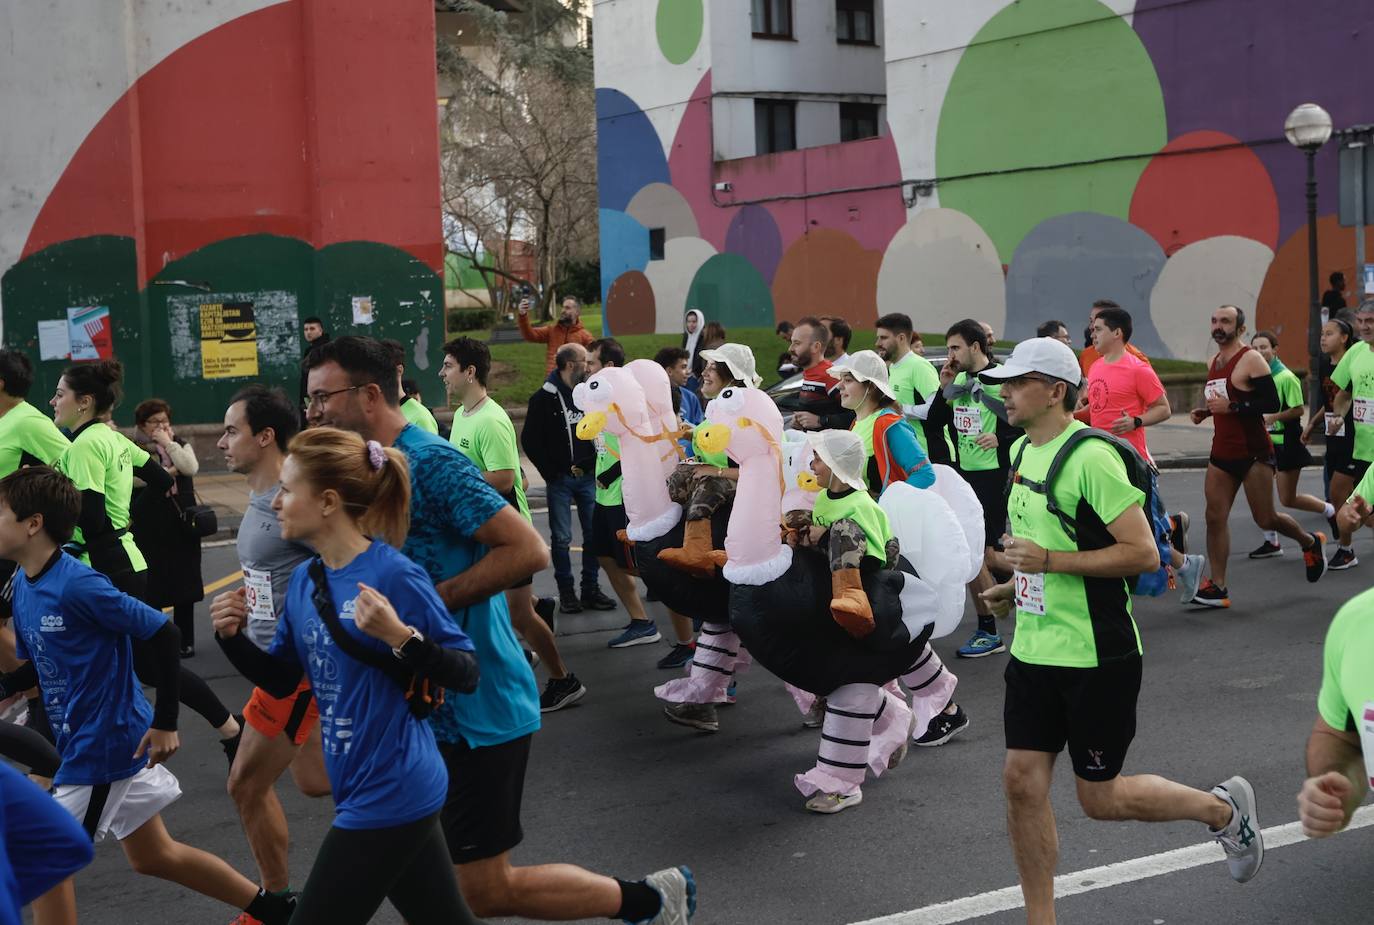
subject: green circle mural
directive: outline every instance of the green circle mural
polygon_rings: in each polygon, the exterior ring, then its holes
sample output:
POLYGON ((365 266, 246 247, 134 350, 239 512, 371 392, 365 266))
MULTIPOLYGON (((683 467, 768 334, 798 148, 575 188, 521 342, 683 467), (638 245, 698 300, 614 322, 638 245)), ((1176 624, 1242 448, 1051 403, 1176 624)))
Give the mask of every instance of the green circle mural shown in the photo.
POLYGON ((703 30, 704 13, 702 0, 659 0, 656 15, 656 33, 659 46, 666 59, 673 64, 682 64, 689 60, 698 48, 703 30))
POLYGON ((936 147, 940 205, 966 212, 989 234, 1006 264, 1025 234, 1045 219, 1065 212, 1090 211, 1127 219, 1133 190, 1150 157, 1168 141, 1163 96, 1156 71, 1143 44, 1127 22, 1096 0, 1019 0, 993 16, 970 42, 954 72, 941 108, 936 147), (1049 166, 1084 162, 1084 166, 1028 172, 1023 168, 1049 166), (1146 156, 1107 163, 1088 163, 1123 155, 1146 156), (944 180, 953 177, 1006 171, 1003 175, 944 180))
POLYGON ((684 309, 699 309, 711 320, 718 321, 728 329, 748 327, 771 327, 775 324, 772 294, 768 285, 755 267, 743 255, 724 253, 709 258, 698 270, 689 288, 684 309))

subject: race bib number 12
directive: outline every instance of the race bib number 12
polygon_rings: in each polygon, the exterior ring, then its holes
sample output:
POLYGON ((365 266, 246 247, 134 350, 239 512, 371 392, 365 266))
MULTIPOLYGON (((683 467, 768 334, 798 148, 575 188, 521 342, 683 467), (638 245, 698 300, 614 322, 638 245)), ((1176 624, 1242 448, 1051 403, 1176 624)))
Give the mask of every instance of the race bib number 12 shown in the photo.
POLYGON ((1045 577, 1044 573, 1024 573, 1016 570, 1013 577, 1013 585, 1017 611, 1037 615, 1045 615, 1044 585, 1045 577))

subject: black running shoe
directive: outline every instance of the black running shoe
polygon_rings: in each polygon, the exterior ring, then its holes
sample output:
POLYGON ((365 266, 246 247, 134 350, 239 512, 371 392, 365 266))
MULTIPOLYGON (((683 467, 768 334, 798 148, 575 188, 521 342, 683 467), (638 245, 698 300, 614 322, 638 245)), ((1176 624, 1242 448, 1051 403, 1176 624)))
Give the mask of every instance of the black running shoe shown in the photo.
POLYGON ((551 633, 556 634, 556 612, 558 608, 556 600, 551 597, 541 597, 536 599, 534 606, 535 612, 548 627, 551 633))
POLYGON ((1273 543, 1266 539, 1262 544, 1250 552, 1247 556, 1251 559, 1265 559, 1269 558, 1280 557, 1284 554, 1281 546, 1273 543))
POLYGON ((584 608, 574 589, 570 588, 560 589, 559 600, 559 607, 562 612, 566 614, 581 613, 584 608))
POLYGON ((657 662, 657 668, 662 669, 681 669, 692 661, 695 651, 695 643, 689 643, 685 644, 679 643, 674 645, 670 651, 657 662))
POLYGON ((1353 551, 1341 548, 1338 548, 1336 552, 1330 559, 1328 563, 1328 570, 1343 570, 1351 568, 1358 565, 1359 561, 1353 551))
POLYGON ((1210 579, 1205 579, 1197 593, 1189 603, 1195 605, 1217 608, 1230 608, 1229 595, 1227 589, 1218 586, 1210 579))
POLYGON ((616 601, 604 594, 598 586, 593 586, 589 589, 584 587, 582 593, 581 601, 584 608, 599 611, 608 611, 617 609, 618 605, 616 601))
POLYGON ((586 694, 587 688, 570 672, 564 679, 550 679, 540 697, 540 711, 544 713, 557 711, 578 701, 586 694))
POLYGON ((956 705, 955 713, 951 714, 941 713, 932 719, 925 733, 920 737, 913 740, 913 744, 924 747, 931 747, 943 745, 950 740, 953 736, 966 729, 970 724, 969 718, 960 706, 956 705))
POLYGON ((1187 555, 1187 536, 1190 520, 1187 511, 1181 511, 1169 516, 1170 528, 1170 534, 1169 539, 1170 545, 1182 555, 1187 555))
POLYGON ((1309 548, 1303 551, 1307 582, 1312 583, 1319 581, 1327 571, 1327 562, 1324 552, 1325 535, 1319 532, 1311 533, 1314 542, 1309 548))

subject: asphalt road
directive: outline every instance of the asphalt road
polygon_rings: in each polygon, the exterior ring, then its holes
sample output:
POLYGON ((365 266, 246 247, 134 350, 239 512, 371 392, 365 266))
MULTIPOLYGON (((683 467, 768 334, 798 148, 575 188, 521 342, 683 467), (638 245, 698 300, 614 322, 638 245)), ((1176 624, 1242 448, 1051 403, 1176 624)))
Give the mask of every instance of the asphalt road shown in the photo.
MULTIPOLYGON (((514 853, 517 864, 567 861, 628 879, 678 862, 692 865, 700 886, 699 923, 851 923, 1016 886, 1000 788, 1004 656, 966 662, 952 656, 971 624, 936 645, 961 680, 957 696, 973 720, 969 730, 941 749, 915 749, 903 767, 866 787, 864 804, 832 818, 807 814, 790 780, 814 761, 816 732, 800 729, 796 709, 778 681, 757 667, 740 679, 738 705, 722 712, 722 732, 703 735, 666 723, 650 688, 669 675, 653 667, 667 644, 611 651, 605 641, 626 618, 619 612, 561 618, 559 645, 591 693, 576 707, 549 716, 536 739, 525 794, 525 843, 514 853)), ((1158 773, 1203 789, 1238 772, 1247 775, 1259 793, 1259 825, 1267 828, 1295 821, 1304 743, 1314 717, 1324 629, 1338 605, 1367 586, 1374 555, 1368 533, 1356 542, 1365 564, 1308 586, 1295 549, 1282 559, 1251 563, 1242 556, 1260 540, 1242 502, 1233 516, 1232 610, 1186 613, 1169 597, 1136 602, 1147 657, 1138 728, 1126 771, 1158 773)), ((1065 898, 1060 905, 1063 922, 1164 923, 1357 923, 1374 921, 1374 826, 1319 843, 1301 842, 1270 850, 1260 877, 1243 887, 1229 880, 1219 848, 1210 863, 1065 898)), ((225 763, 212 732, 193 715, 183 719, 183 748, 171 764, 186 793, 164 816, 175 837, 220 854, 252 877, 253 866, 232 805, 224 792, 225 763)), ((229 922, 233 911, 175 886, 133 875, 115 844, 104 844, 77 883, 83 925, 121 925, 229 922)), ((1059 768, 1053 795, 1059 822, 1061 875, 1202 844, 1207 834, 1198 823, 1109 823, 1089 821, 1075 803, 1066 759, 1059 768)), ((287 780, 278 786, 291 823, 293 879, 300 886, 333 813, 330 801, 303 799, 287 780)), ((190 664, 236 709, 249 692, 211 642, 204 610, 198 655, 190 664)), ((1165 473, 1161 486, 1169 506, 1193 513, 1193 546, 1204 545, 1200 471, 1165 473)), ((207 583, 235 571, 232 548, 206 551, 204 575, 207 583)), ((889 920, 894 924, 966 920, 924 914, 889 920)), ((1017 909, 976 919, 999 924, 1024 920, 1017 909)), ((535 587, 550 592, 553 574, 544 572, 535 587)), ((374 921, 400 921, 388 907, 374 921)))

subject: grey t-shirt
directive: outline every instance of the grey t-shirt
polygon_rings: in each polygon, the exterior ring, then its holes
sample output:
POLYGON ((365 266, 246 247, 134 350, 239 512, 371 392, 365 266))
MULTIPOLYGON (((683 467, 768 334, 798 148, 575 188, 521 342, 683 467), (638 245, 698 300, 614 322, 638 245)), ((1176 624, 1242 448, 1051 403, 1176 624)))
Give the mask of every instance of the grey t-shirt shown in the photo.
POLYGON ((275 635, 278 620, 285 605, 287 590, 293 570, 315 554, 308 546, 282 539, 279 522, 271 506, 280 485, 260 493, 250 492, 249 503, 237 535, 236 551, 243 570, 249 614, 245 632, 249 639, 262 650, 267 651, 275 635))

